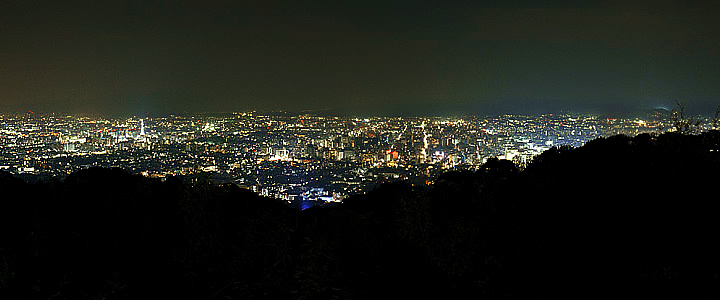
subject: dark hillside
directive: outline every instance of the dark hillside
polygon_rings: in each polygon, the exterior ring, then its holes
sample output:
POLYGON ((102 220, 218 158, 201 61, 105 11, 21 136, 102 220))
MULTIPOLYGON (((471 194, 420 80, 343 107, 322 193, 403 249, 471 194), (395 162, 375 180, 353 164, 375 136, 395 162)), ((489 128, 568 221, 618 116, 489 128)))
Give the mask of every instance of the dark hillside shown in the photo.
POLYGON ((680 296, 690 292, 699 294, 716 293, 720 268, 716 254, 720 251, 712 237, 718 234, 719 225, 717 215, 720 205, 716 187, 719 178, 720 156, 717 145, 717 131, 698 136, 666 134, 656 138, 644 134, 633 138, 618 136, 592 141, 580 149, 549 151, 540 156, 534 164, 524 172, 520 185, 525 188, 521 216, 525 227, 522 231, 536 239, 537 272, 543 272, 541 287, 549 292, 560 291, 564 287, 590 294, 623 289, 633 290, 639 294, 655 293, 659 296, 677 292, 680 296))
POLYGON ((665 134, 661 135, 617 136, 592 141, 580 148, 556 148, 546 151, 522 172, 508 161, 490 160, 478 171, 449 172, 440 176, 432 187, 419 189, 405 183, 386 184, 367 194, 355 196, 334 207, 315 207, 302 211, 293 210, 279 200, 264 198, 231 185, 215 186, 207 182, 188 184, 174 178, 163 181, 132 175, 117 169, 89 169, 72 174, 64 180, 29 184, 6 173, 0 173, 0 299, 48 299, 189 298, 358 299, 383 297, 504 298, 611 297, 615 296, 717 298, 720 291, 720 249, 715 241, 720 234, 720 206, 716 183, 720 182, 720 132, 714 131, 698 135, 665 134))

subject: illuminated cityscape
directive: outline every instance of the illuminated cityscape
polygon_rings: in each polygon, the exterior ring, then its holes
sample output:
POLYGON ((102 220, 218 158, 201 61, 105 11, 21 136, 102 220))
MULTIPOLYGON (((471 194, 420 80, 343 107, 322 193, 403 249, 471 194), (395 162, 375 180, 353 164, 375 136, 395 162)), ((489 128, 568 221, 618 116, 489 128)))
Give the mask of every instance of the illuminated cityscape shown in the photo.
POLYGON ((361 118, 333 117, 285 113, 262 114, 253 112, 141 118, 112 119, 48 114, 29 113, 0 116, 0 144, 3 150, 0 159, 0 169, 34 180, 65 176, 77 170, 92 167, 119 167, 134 173, 156 178, 175 176, 192 180, 202 178, 217 184, 232 183, 260 194, 285 200, 316 200, 322 202, 337 202, 350 195, 365 192, 386 181, 407 180, 415 185, 428 185, 442 172, 455 169, 475 169, 491 158, 508 159, 521 168, 532 161, 533 157, 554 146, 570 146, 577 147, 594 138, 619 134, 659 133, 672 127, 665 114, 647 114, 646 118, 603 118, 592 115, 551 114, 534 116, 504 115, 484 118, 474 117, 387 117, 361 118))
POLYGON ((720 1, 286 1, 192 1, 184 0, 124 1, 46 1, 4 0, 0 2, 0 299, 499 299, 632 298, 720 299, 720 248, 712 237, 720 235, 720 202, 716 200, 720 166, 720 1))

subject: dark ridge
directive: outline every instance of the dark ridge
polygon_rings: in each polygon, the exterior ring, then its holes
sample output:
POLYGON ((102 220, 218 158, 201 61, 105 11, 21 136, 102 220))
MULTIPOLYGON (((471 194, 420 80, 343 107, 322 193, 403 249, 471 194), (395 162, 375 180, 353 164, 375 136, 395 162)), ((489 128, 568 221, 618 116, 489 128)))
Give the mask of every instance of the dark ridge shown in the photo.
POLYGON ((0 171, 0 299, 157 298, 217 299, 221 298, 322 299, 358 299, 396 297, 477 298, 609 298, 620 294, 637 297, 718 298, 720 291, 720 249, 715 242, 720 230, 717 184, 720 178, 720 132, 712 131, 698 135, 677 134, 622 136, 596 139, 579 148, 551 148, 520 172, 510 161, 490 160, 476 172, 466 171, 443 173, 431 188, 418 188, 404 182, 385 184, 367 194, 354 196, 334 207, 313 207, 303 211, 292 209, 279 200, 262 197, 233 185, 212 185, 208 180, 188 183, 172 177, 163 181, 130 174, 122 170, 93 168, 76 172, 63 179, 29 183, 0 171))

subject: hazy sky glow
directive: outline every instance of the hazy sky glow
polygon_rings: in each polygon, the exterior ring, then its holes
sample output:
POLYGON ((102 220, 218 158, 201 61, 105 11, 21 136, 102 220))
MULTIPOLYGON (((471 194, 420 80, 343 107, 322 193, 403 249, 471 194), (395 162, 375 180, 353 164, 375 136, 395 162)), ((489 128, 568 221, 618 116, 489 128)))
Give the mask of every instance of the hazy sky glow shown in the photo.
POLYGON ((0 111, 36 110, 112 114, 153 114, 179 112, 324 109, 351 114, 423 114, 573 111, 621 112, 672 104, 678 98, 697 110, 713 110, 720 102, 720 5, 709 1, 589 1, 587 6, 567 5, 560 1, 495 2, 477 1, 354 1, 154 1, 24 1, 0 0, 0 111))

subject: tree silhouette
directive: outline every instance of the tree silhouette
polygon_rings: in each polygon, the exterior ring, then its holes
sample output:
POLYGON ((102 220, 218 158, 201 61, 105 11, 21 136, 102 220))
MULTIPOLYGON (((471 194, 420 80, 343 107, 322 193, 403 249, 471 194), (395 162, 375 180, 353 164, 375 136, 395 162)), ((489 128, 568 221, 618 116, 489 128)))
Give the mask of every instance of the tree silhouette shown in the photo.
MULTIPOLYGON (((686 118, 685 111, 686 103, 682 102, 676 101, 677 108, 673 109, 671 118, 675 131, 684 134, 696 134, 700 132, 700 125, 702 122, 702 120, 695 120, 694 117, 686 118)), ((717 117, 717 111, 716 114, 717 117)))

